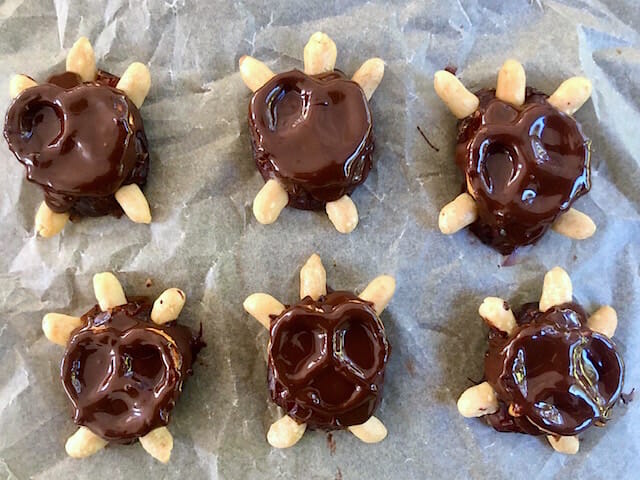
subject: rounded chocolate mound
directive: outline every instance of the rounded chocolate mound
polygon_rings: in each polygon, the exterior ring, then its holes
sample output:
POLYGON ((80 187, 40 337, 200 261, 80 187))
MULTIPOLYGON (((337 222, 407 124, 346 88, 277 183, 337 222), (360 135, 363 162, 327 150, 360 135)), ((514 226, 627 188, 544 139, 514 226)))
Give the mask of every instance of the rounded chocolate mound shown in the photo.
POLYGON ((585 327, 587 318, 581 306, 572 303, 553 307, 545 312, 539 312, 537 302, 524 306, 516 315, 518 326, 510 336, 496 330, 490 331, 489 348, 485 360, 485 377, 496 391, 500 405, 499 411, 486 417, 493 427, 501 431, 513 431, 532 434, 550 434, 562 436, 576 435, 593 424, 602 424, 608 420, 612 408, 620 397, 623 384, 624 369, 622 360, 612 340, 585 327))
POLYGON ((73 217, 113 214, 119 216, 123 213, 113 194, 122 186, 133 183, 143 186, 146 180, 149 158, 148 145, 141 116, 137 108, 123 92, 114 88, 119 78, 105 72, 100 72, 95 82, 82 82, 79 76, 70 72, 51 76, 47 83, 28 88, 13 101, 6 115, 4 135, 16 158, 26 167, 28 180, 38 184, 43 188, 47 205, 55 212, 70 212, 73 217))
POLYGON ((273 178, 278 180, 289 194, 289 206, 301 209, 322 209, 327 202, 334 201, 351 192, 360 184, 364 182, 371 168, 374 145, 372 130, 372 117, 366 97, 360 86, 337 71, 310 76, 296 69, 275 76, 253 95, 249 108, 249 123, 252 141, 254 159, 265 181, 273 178))
POLYGON ((168 424, 171 412, 182 389, 183 382, 192 372, 192 364, 202 344, 189 328, 178 325, 174 322, 158 326, 150 320, 151 303, 140 300, 116 307, 108 311, 100 311, 98 305, 81 317, 86 324, 73 332, 67 346, 61 366, 61 376, 65 390, 74 407, 74 420, 76 424, 85 426, 104 439, 113 442, 129 443, 157 428, 168 424))
POLYGON ((456 151, 456 162, 466 179, 466 189, 475 199, 478 209, 478 219, 470 228, 482 241, 504 254, 510 254, 516 247, 535 243, 549 228, 559 215, 568 210, 574 201, 590 189, 590 142, 585 138, 579 125, 572 117, 561 112, 547 102, 547 96, 527 87, 525 103, 517 107, 496 98, 494 89, 477 92, 481 104, 474 113, 460 122, 456 151))
POLYGON ((311 427, 329 430, 344 428, 366 422, 376 409, 381 399, 385 367, 390 351, 383 326, 370 303, 362 300, 350 292, 338 291, 329 294, 315 301, 307 297, 297 304, 288 308, 272 321, 270 331, 271 339, 269 348, 268 381, 272 399, 294 419, 311 427))

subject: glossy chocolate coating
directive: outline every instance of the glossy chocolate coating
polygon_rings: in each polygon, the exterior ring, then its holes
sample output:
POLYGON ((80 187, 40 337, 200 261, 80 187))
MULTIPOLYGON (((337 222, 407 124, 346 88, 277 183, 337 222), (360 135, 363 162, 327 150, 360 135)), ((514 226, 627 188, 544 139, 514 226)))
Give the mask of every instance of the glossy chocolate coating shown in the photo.
POLYGON ((478 219, 470 228, 482 241, 504 254, 509 254, 517 247, 534 243, 544 234, 559 215, 568 210, 574 201, 590 189, 590 142, 585 138, 579 125, 572 117, 561 112, 547 102, 547 95, 527 87, 525 105, 517 107, 495 98, 495 90, 484 90, 476 93, 480 101, 479 108, 471 115, 460 122, 456 151, 456 163, 467 179, 465 188, 474 198, 478 207, 478 219))
POLYGON ((123 92, 115 88, 119 77, 100 71, 95 82, 82 82, 77 73, 65 72, 51 77, 45 83, 25 90, 13 101, 6 115, 4 134, 11 150, 27 170, 27 179, 43 187, 46 204, 55 212, 70 212, 72 217, 114 215, 119 216, 123 213, 113 194, 122 186, 133 183, 143 186, 146 180, 149 159, 148 146, 141 117, 137 108, 123 92))
POLYGON ((278 180, 289 194, 289 206, 301 209, 322 209, 327 202, 334 201, 351 192, 365 180, 371 168, 374 145, 371 114, 365 94, 357 83, 347 79, 338 71, 309 76, 297 69, 275 76, 253 95, 249 108, 249 123, 252 141, 254 159, 265 181, 273 178, 278 180))
POLYGON ((65 352, 61 366, 61 376, 65 390, 74 407, 74 420, 76 424, 85 426, 104 439, 112 442, 129 443, 157 428, 168 424, 171 412, 180 393, 185 379, 192 374, 192 364, 199 350, 203 345, 190 329, 172 322, 159 326, 150 320, 151 304, 147 299, 136 299, 127 304, 105 311, 96 306, 82 317, 84 325, 73 332, 65 352))
POLYGON ((525 304, 516 315, 518 326, 508 338, 505 333, 492 329, 489 336, 489 347, 485 360, 485 377, 495 390, 500 404, 500 411, 486 416, 490 424, 499 431, 512 431, 533 434, 552 434, 562 436, 576 435, 594 423, 602 424, 608 420, 612 408, 620 397, 623 384, 624 371, 623 362, 612 340, 587 328, 587 317, 582 308, 574 303, 553 307, 545 313, 539 311, 537 303, 525 304), (517 417, 508 414, 508 405, 512 405, 517 417))
POLYGON ((331 430, 364 423, 373 414, 381 399, 385 367, 390 351, 383 326, 370 303, 362 300, 350 292, 338 291, 329 294, 315 301, 307 297, 297 304, 288 308, 272 321, 270 331, 271 339, 269 348, 268 371, 268 383, 272 400, 286 411, 293 419, 310 427, 331 430))

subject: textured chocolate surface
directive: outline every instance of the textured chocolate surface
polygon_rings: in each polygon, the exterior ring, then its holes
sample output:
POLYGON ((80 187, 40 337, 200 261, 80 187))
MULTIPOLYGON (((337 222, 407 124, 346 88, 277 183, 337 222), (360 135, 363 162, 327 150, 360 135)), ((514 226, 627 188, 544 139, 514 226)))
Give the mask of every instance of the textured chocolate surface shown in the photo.
POLYGON ((275 177, 289 194, 289 206, 302 209, 322 209, 327 202, 336 200, 349 193, 365 180, 371 168, 374 145, 372 130, 372 119, 366 96, 358 84, 348 79, 339 71, 310 76, 298 70, 293 70, 275 76, 253 95, 249 108, 249 123, 252 140, 254 159, 265 181, 275 177))
POLYGON ((65 390, 74 407, 74 420, 76 424, 86 426, 94 433, 111 442, 129 443, 157 428, 168 424, 171 412, 182 390, 183 382, 192 372, 192 364, 199 350, 203 345, 200 340, 190 329, 173 322, 159 326, 150 320, 151 304, 147 299, 137 299, 127 304, 102 312, 97 305, 82 317, 85 325, 74 331, 67 346, 61 366, 61 376, 65 390))
POLYGON ((495 90, 483 90, 476 93, 480 101, 479 108, 471 115, 460 122, 456 151, 456 163, 465 176, 467 190, 476 200, 479 216, 470 229, 484 242, 504 254, 509 254, 517 247, 534 243, 544 234, 559 215, 568 210, 574 201, 590 189, 590 142, 585 138, 579 125, 572 117, 561 112, 547 102, 547 95, 527 87, 525 105, 517 107, 495 98, 495 90))
POLYGON ((73 217, 113 214, 119 216, 123 213, 113 194, 122 186, 133 183, 143 186, 148 172, 149 152, 142 120, 138 109, 124 93, 114 88, 119 77, 100 71, 95 82, 82 82, 79 76, 69 71, 50 77, 46 83, 25 90, 13 101, 6 115, 4 135, 16 158, 26 167, 28 180, 38 184, 43 188, 47 205, 55 212, 70 212, 73 217))
POLYGON ((538 434, 548 433, 563 436, 578 434, 593 424, 602 424, 609 419, 612 408, 619 399, 623 385, 624 369, 622 360, 612 340, 586 327, 587 316, 579 305, 572 303, 554 307, 544 313, 539 311, 537 303, 525 304, 516 315, 518 326, 510 336, 496 330, 490 331, 489 348, 485 360, 485 377, 496 391, 500 404, 500 411, 485 417, 496 430, 538 434), (511 416, 507 411, 510 405, 515 416, 511 416))
POLYGON ((385 368, 390 352, 384 329, 371 304, 348 292, 337 290, 315 301, 307 297, 297 304, 288 308, 272 321, 270 332, 271 336, 268 365, 268 382, 272 399, 297 421, 313 428, 331 430, 362 424, 373 414, 381 399, 385 368))

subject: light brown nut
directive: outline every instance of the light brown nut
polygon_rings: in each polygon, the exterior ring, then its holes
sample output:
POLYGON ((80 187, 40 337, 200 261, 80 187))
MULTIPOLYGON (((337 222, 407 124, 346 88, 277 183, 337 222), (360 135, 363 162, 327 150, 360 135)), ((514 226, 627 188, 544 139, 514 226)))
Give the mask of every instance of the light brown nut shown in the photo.
POLYGON ((254 293, 245 299, 243 303, 243 308, 266 328, 269 329, 271 322, 271 315, 277 316, 285 309, 284 305, 270 295, 263 293, 254 293))
POLYGON ((184 292, 177 288, 171 288, 166 290, 155 300, 150 316, 152 321, 157 324, 163 324, 177 319, 185 304, 186 296, 184 292))
POLYGON ((372 415, 366 422, 360 425, 350 426, 348 428, 350 432, 363 442, 368 443, 378 443, 385 439, 387 435, 387 429, 383 423, 379 419, 372 415))
POLYGON ((374 309, 379 316, 387 306, 391 300, 395 291, 396 285, 395 279, 388 275, 382 275, 373 279, 359 296, 363 300, 373 303, 374 309))
POLYGON ((317 32, 310 36, 308 43, 304 46, 304 70, 306 74, 313 75, 333 71, 334 69, 337 57, 337 47, 331 38, 327 35, 321 32, 317 32))
POLYGON ((126 216, 135 223, 149 224, 151 222, 152 218, 148 202, 143 192, 137 184, 130 184, 121 187, 116 191, 115 196, 116 200, 122 208, 126 216))
POLYGON ((592 219, 587 215, 571 207, 569 210, 558 217, 552 225, 552 229, 556 232, 572 239, 581 240, 591 237, 596 232, 596 226, 592 219))
POLYGON ((97 74, 97 69, 94 51, 92 45, 86 37, 80 37, 73 45, 67 55, 66 62, 66 71, 73 72, 79 75, 84 82, 95 81, 97 74))
POLYGON ((54 236, 61 232, 68 220, 70 216, 68 212, 62 213, 53 212, 43 200, 36 214, 35 221, 35 230, 42 238, 49 238, 54 236))
POLYGON ((83 325, 81 318, 57 313, 48 313, 43 317, 42 324, 42 328, 45 335, 48 340, 54 343, 62 346, 66 346, 73 330, 83 325))
POLYGON ((68 438, 65 445, 65 449, 68 455, 73 458, 86 458, 96 453, 107 445, 108 442, 92 432, 87 427, 81 426, 75 433, 68 438))
POLYGON ((486 297, 479 308, 479 314, 488 325, 510 335, 517 325, 515 317, 507 302, 500 298, 496 297, 486 297))
POLYGON ((573 455, 578 453, 579 449, 579 440, 577 436, 564 436, 558 437, 551 435, 547 435, 547 439, 556 452, 565 454, 569 455, 573 455))
POLYGON ((509 59, 504 63, 498 74, 496 93, 496 97, 501 100, 516 106, 522 106, 525 100, 526 76, 524 68, 518 61, 509 59))
POLYGON ((167 427, 160 427, 153 430, 146 435, 140 438, 139 440, 142 446, 152 457, 165 464, 169 462, 173 445, 173 437, 167 427))
POLYGON ((270 445, 276 448, 288 448, 296 444, 302 437, 306 429, 306 424, 300 424, 286 414, 280 419, 272 424, 269 429, 267 435, 267 440, 270 445))
POLYGON ((440 212, 438 221, 440 232, 448 235, 453 234, 476 221, 478 215, 476 203, 472 196, 467 193, 462 193, 451 202, 443 207, 440 212))
POLYGON ((434 76, 434 87, 437 94, 449 109, 457 118, 461 119, 470 115, 478 108, 479 100, 475 95, 465 88, 463 84, 452 74, 443 70, 437 72, 434 76))
POLYGON ((242 79, 246 86, 254 92, 259 89, 275 76, 275 73, 264 63, 248 55, 243 55, 239 61, 239 68, 242 79))
POLYGON ((555 306, 571 302, 573 298, 572 285, 571 280, 567 272, 558 265, 545 274, 542 292, 539 304, 539 310, 544 312, 555 306))
POLYGON ((109 272, 94 274, 93 281, 93 286, 95 295, 102 311, 104 311, 117 306, 126 304, 127 300, 122 287, 120 283, 113 273, 109 272))
POLYGON ((308 296, 315 300, 327 293, 326 286, 326 271, 319 256, 314 253, 307 261, 300 271, 300 299, 304 298, 308 296))
POLYGON ((275 222, 288 203, 288 194, 277 180, 269 179, 255 197, 253 204, 253 212, 257 221, 262 224, 271 224, 275 222))
POLYGON ((358 70, 353 75, 352 80, 360 85, 366 96, 367 100, 370 100, 373 94, 381 82, 384 74, 385 65, 383 60, 379 58, 371 58, 364 62, 358 70))
POLYGON ((352 200, 348 195, 346 195, 335 201, 327 202, 325 208, 328 217, 338 232, 345 234, 351 233, 356 227, 359 220, 357 208, 352 200))
POLYGON ((492 386, 487 381, 469 388, 462 393, 457 402, 457 407, 460 414, 467 418, 478 417, 489 414, 495 413, 499 407, 496 393, 492 386))
POLYGON ((151 77, 150 72, 147 66, 139 62, 134 62, 126 69, 116 86, 116 88, 124 92, 135 105, 139 108, 143 105, 145 99, 150 89, 151 83, 151 77))
POLYGON ((609 306, 602 306, 591 315, 588 320, 587 325, 591 330, 602 334, 610 338, 614 337, 618 322, 616 310, 609 306))
POLYGON ((25 75, 18 74, 12 77, 10 81, 9 90, 10 98, 14 99, 21 93, 25 90, 32 87, 38 85, 35 81, 25 75))
POLYGON ((548 99, 547 101, 559 110, 569 115, 572 115, 583 106, 590 97, 592 92, 592 84, 589 79, 582 77, 573 77, 564 81, 548 99))

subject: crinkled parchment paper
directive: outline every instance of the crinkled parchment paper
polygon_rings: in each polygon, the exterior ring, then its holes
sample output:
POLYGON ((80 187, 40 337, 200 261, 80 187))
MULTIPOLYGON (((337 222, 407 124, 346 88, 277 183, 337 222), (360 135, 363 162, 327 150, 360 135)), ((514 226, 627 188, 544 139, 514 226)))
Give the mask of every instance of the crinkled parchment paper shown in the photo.
MULTIPOLYGON (((417 478, 633 478, 640 471, 639 402, 618 406, 607 429, 592 428, 582 436, 580 454, 570 457, 555 454, 542 438, 497 433, 479 421, 460 418, 454 401, 481 374, 486 330, 476 312, 483 297, 496 294, 516 303, 538 299, 545 270, 560 264, 571 274, 577 299, 588 309, 610 303, 618 310, 620 322, 616 338, 627 364, 626 390, 640 386, 640 193, 638 189, 640 138, 640 11, 636 0, 388 1, 243 1, 5 0, 0 3, 0 92, 7 92, 10 74, 23 71, 39 79, 63 67, 66 51, 81 34, 92 39, 100 67, 119 74, 135 59, 150 65, 154 84, 142 111, 153 154, 147 192, 155 219, 150 227, 112 218, 90 219, 68 225, 61 236, 47 240, 35 238, 32 223, 42 192, 24 180, 24 171, 2 141, 0 207, 0 478, 222 478, 402 479, 417 478), (593 190, 576 205, 595 219, 599 229, 592 239, 577 243, 551 233, 512 267, 501 266, 504 259, 466 232, 447 238, 437 230, 437 212, 458 193, 460 178, 452 160, 456 122, 434 94, 431 77, 437 69, 453 64, 468 87, 492 86, 503 60, 513 56, 524 63, 531 84, 550 92, 568 76, 583 74, 594 80, 594 98, 576 115, 593 141, 593 190), (165 287, 178 286, 189 294, 181 320, 195 328, 202 321, 207 346, 175 410, 170 427, 176 442, 169 466, 154 461, 139 445, 111 447, 82 462, 65 456, 64 441, 75 429, 58 375, 62 349, 45 341, 40 327, 42 315, 50 310, 80 315, 92 305, 91 275, 106 270, 116 271, 129 294, 158 295, 165 287), (252 161, 246 118, 249 94, 236 69, 242 54, 255 55, 277 72, 301 66, 302 50, 311 32, 325 31, 338 43, 338 67, 351 74, 367 57, 382 56, 387 64, 385 77, 372 102, 377 143, 375 170, 353 196, 360 212, 360 226, 348 237, 337 233, 324 214, 286 209, 274 226, 259 226, 251 214, 251 201, 263 183, 252 161), (389 428, 388 438, 379 445, 364 445, 347 432, 334 432, 335 453, 325 433, 309 431, 298 445, 283 452, 269 448, 264 432, 278 414, 267 398, 265 361, 266 331, 241 310, 242 299, 254 291, 267 291, 286 303, 297 300, 299 268, 313 251, 322 255, 332 287, 361 290, 377 273, 395 274, 399 290, 383 316, 393 347, 379 416, 389 428), (439 151, 431 150, 415 129, 419 124, 439 151)), ((0 94, 0 111, 6 111, 8 97, 0 94)))

